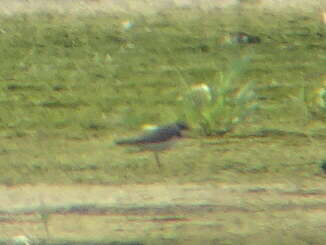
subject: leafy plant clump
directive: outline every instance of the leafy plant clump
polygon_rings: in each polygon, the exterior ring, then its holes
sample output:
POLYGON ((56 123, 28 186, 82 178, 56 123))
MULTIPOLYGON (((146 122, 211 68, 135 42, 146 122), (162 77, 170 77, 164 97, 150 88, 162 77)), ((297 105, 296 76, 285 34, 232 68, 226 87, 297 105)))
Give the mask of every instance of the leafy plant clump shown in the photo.
POLYGON ((204 83, 197 84, 187 89, 181 99, 184 116, 193 126, 199 130, 200 134, 208 136, 213 135, 221 135, 231 131, 237 125, 242 122, 257 108, 256 97, 254 90, 255 82, 251 81, 246 84, 241 84, 238 78, 243 71, 245 64, 249 59, 245 58, 236 64, 232 72, 228 74, 221 73, 208 85, 204 83))
POLYGON ((304 101, 306 108, 310 115, 311 119, 325 121, 326 119, 326 91, 325 84, 322 85, 324 86, 313 89, 305 88, 301 89, 304 91, 300 92, 304 95, 301 95, 303 101, 304 101))

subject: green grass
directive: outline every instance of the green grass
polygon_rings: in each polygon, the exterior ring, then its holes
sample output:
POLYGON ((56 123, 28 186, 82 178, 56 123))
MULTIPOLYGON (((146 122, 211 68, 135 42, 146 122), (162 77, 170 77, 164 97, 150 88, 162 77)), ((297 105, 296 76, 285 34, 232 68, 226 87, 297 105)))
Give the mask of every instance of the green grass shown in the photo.
MULTIPOLYGON (((156 15, 138 10, 136 14, 110 12, 100 7, 93 13, 83 14, 69 2, 66 11, 31 11, 35 1, 26 2, 26 10, 0 15, 0 183, 10 196, 2 195, 3 203, 13 203, 1 209, 0 244, 9 244, 7 238, 21 234, 31 235, 34 244, 108 244, 112 245, 161 244, 303 244, 325 244, 324 191, 325 175, 320 168, 325 159, 325 109, 319 106, 318 94, 325 85, 325 44, 326 26, 320 24, 317 9, 299 9, 276 10, 250 5, 257 1, 245 0, 239 8, 208 9, 184 7, 160 10, 156 15), (237 63, 247 57, 251 59, 231 82, 242 88, 252 83, 258 109, 225 135, 205 137, 198 133, 198 121, 189 121, 192 127, 187 139, 160 157, 163 167, 159 170, 151 153, 137 153, 114 145, 114 139, 136 135, 144 123, 162 124, 185 118, 193 108, 185 106, 180 99, 186 95, 192 85, 205 83, 215 91, 235 72, 237 63), (148 184, 158 182, 163 193, 170 184, 198 182, 203 190, 197 186, 174 193, 170 186, 169 194, 181 199, 187 196, 190 206, 183 209, 157 201, 151 185, 145 185, 147 193, 142 196, 138 193, 133 197, 142 202, 154 200, 153 204, 138 210, 136 206, 125 208, 102 204, 107 201, 129 203, 128 194, 135 184, 148 184), (239 30, 262 38, 262 43, 237 45, 226 42, 228 34, 239 30), (209 182, 220 196, 193 196, 196 191, 203 191, 205 182, 209 182), (95 195, 87 192, 92 184, 117 185, 112 193, 104 187, 95 195), (35 184, 45 190, 25 189, 25 193, 19 192, 19 184, 35 184), (74 203, 74 192, 80 192, 83 202, 74 203), (40 193, 40 205, 32 206, 36 193, 40 193), (211 207, 193 206, 204 201, 216 205, 211 207), (124 30, 122 23, 128 19, 134 25, 124 30), (271 183, 276 183, 278 190, 264 189, 271 183), (249 190, 235 189, 246 185, 250 186, 249 190), (67 186, 75 189, 67 191, 67 186), (42 193, 46 193, 44 203, 42 193)), ((141 2, 127 2, 131 12, 141 2)), ((210 121, 217 120, 212 112, 210 121)), ((213 123, 211 131, 218 130, 213 123)))
MULTIPOLYGON (((293 156, 284 166, 284 160, 273 157, 259 158, 255 152, 243 160, 236 155, 245 154, 246 148, 231 147, 234 159, 223 159, 223 149, 229 151, 227 145, 215 145, 220 139, 213 138, 188 141, 192 145, 167 154, 163 157, 166 167, 162 173, 157 170, 150 155, 131 155, 113 145, 114 138, 132 135, 145 123, 167 123, 184 117, 178 97, 184 95, 185 87, 201 82, 214 86, 220 74, 230 74, 241 57, 251 57, 244 73, 237 77, 239 84, 254 83, 260 109, 236 129, 234 134, 238 136, 255 135, 264 130, 281 130, 305 135, 322 136, 324 132, 322 117, 314 117, 301 95, 303 88, 313 101, 315 89, 322 87, 325 80, 325 27, 321 26, 314 12, 283 11, 243 8, 240 14, 236 8, 206 11, 177 8, 164 11, 157 15, 116 15, 103 12, 97 15, 76 15, 49 13, 19 14, 12 16, 1 16, 0 63, 0 129, 1 145, 0 164, 1 168, 0 183, 9 185, 40 182, 53 183, 149 183, 166 179, 173 181, 234 181, 233 175, 245 180, 253 178, 258 181, 266 176, 284 177, 299 172, 299 176, 311 177, 319 173, 318 165, 324 154, 322 141, 311 142, 312 156, 306 156, 299 164, 293 156), (260 37, 263 43, 237 45, 227 44, 224 39, 228 32, 244 31, 260 37), (134 25, 126 31, 121 23, 128 18, 134 25), (222 157, 216 162, 216 154, 222 157), (206 149, 204 144, 212 146, 206 149)), ((272 140, 283 156, 288 155, 276 138, 272 140)), ((290 146, 298 141, 307 144, 305 139, 289 138, 290 146)))
POLYGON ((124 32, 120 25, 123 19, 107 16, 78 18, 73 16, 37 15, 24 15, 11 18, 2 18, 2 28, 5 32, 2 36, 0 47, 3 56, 0 75, 2 92, 1 101, 1 128, 5 131, 26 131, 30 129, 45 129, 50 135, 61 129, 67 131, 84 130, 88 133, 97 128, 109 130, 113 129, 138 128, 140 124, 148 122, 163 123, 179 118, 175 109, 176 95, 183 93, 182 81, 191 84, 201 81, 209 83, 221 72, 226 73, 233 70, 232 64, 242 55, 251 55, 252 61, 247 72, 240 79, 244 81, 256 80, 260 89, 274 81, 281 83, 281 88, 274 92, 268 88, 269 96, 262 92, 268 99, 285 100, 291 95, 295 95, 310 76, 320 73, 313 82, 321 82, 323 70, 323 39, 318 36, 318 21, 309 16, 304 21, 296 16, 277 16, 277 22, 274 16, 262 15, 256 16, 256 22, 250 21, 246 24, 246 16, 237 20, 228 11, 211 14, 207 17, 204 13, 184 10, 179 13, 174 12, 158 17, 134 18, 134 27, 124 32), (227 32, 240 30, 261 36, 264 43, 257 45, 228 46, 218 42, 227 32), (208 51, 201 51, 201 45, 207 46, 208 51), (291 85, 290 90, 286 90, 285 85, 291 85), (154 103, 158 109, 152 110, 154 103), (242 21, 241 27, 237 21, 242 21))

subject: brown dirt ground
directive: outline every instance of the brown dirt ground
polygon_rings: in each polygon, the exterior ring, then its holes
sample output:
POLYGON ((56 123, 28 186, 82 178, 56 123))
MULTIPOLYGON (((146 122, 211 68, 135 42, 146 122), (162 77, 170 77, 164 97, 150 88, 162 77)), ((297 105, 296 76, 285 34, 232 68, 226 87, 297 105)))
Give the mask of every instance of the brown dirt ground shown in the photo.
MULTIPOLYGON (((43 0, 2 0, 2 3, 0 7, 0 14, 10 15, 20 13, 30 13, 46 11, 53 11, 61 13, 78 14, 94 14, 106 12, 109 13, 125 13, 129 14, 133 13, 148 14, 155 14, 159 11, 169 8, 190 8, 194 6, 204 11, 214 8, 222 8, 234 5, 238 3, 238 0, 218 0, 214 1, 210 0, 139 0, 136 1, 132 0, 47 0, 46 2, 43 0)), ((325 3, 321 0, 255 0, 257 1, 252 0, 248 1, 242 1, 245 6, 266 8, 279 10, 283 9, 287 10, 292 9, 296 9, 301 11, 320 10, 325 8, 325 3)))
POLYGON ((310 230, 326 228, 326 187, 323 183, 311 182, 308 187, 299 187, 295 183, 285 183, 263 184, 196 184, 192 183, 184 184, 119 185, 113 186, 79 185, 60 186, 46 185, 8 187, 0 186, 0 210, 5 211, 1 216, 0 229, 0 234, 6 238, 24 234, 29 236, 41 238, 46 236, 39 214, 34 212, 19 213, 18 210, 26 208, 39 208, 41 201, 48 207, 76 207, 96 205, 107 208, 100 210, 86 208, 68 212, 58 212, 51 214, 49 222, 50 235, 54 238, 77 239, 102 239, 110 237, 110 239, 138 239, 145 236, 172 237, 184 236, 198 238, 204 234, 206 238, 213 238, 226 232, 233 232, 239 235, 252 235, 272 229, 284 230, 295 227, 308 226, 310 230))

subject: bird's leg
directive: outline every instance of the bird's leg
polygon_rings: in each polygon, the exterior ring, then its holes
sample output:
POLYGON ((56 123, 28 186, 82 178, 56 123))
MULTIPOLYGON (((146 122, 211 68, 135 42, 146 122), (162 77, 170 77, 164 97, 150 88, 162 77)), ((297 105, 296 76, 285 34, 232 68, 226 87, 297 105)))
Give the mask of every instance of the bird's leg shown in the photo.
POLYGON ((159 158, 158 152, 154 151, 154 155, 156 160, 156 162, 159 168, 161 167, 161 164, 159 158))

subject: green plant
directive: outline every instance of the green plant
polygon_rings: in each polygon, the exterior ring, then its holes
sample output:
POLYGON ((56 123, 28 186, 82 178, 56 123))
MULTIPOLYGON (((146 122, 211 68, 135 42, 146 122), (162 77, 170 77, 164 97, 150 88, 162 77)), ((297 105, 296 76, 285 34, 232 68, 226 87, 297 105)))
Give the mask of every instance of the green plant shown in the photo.
POLYGON ((325 85, 320 86, 319 84, 318 87, 314 86, 310 86, 306 85, 300 89, 299 94, 298 96, 292 96, 293 100, 300 104, 304 111, 304 115, 308 120, 317 119, 323 121, 325 120, 326 116, 326 92, 325 85))
POLYGON ((313 92, 313 97, 311 101, 306 101, 307 106, 310 113, 313 117, 315 119, 322 120, 323 122, 326 118, 326 89, 323 87, 316 89, 313 92))
POLYGON ((249 62, 249 58, 245 58, 234 65, 234 70, 227 75, 220 73, 218 77, 211 82, 211 86, 202 83, 191 87, 187 91, 181 98, 184 116, 195 128, 199 129, 200 133, 206 135, 218 135, 227 133, 240 123, 257 108, 257 104, 255 101, 254 82, 249 82, 243 86, 238 79, 243 70, 245 63, 249 62))

